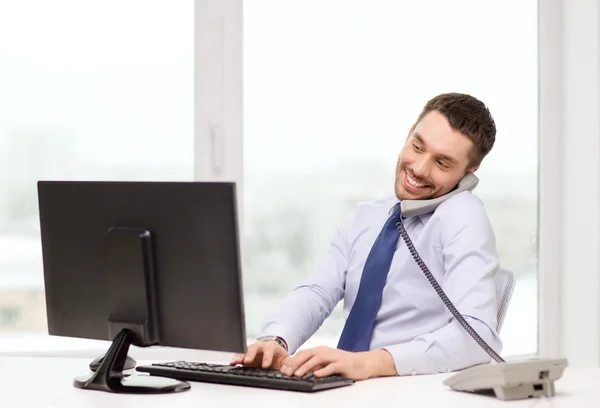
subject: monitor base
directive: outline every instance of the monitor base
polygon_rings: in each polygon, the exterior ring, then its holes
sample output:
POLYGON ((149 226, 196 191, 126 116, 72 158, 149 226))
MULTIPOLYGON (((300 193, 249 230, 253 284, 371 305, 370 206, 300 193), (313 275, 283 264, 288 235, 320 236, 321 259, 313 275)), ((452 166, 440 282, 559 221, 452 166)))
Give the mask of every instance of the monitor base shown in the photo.
POLYGON ((188 382, 167 378, 144 375, 123 375, 123 368, 134 334, 130 331, 125 329, 118 333, 96 372, 83 376, 75 377, 73 384, 76 388, 117 393, 146 394, 155 394, 172 393, 185 391, 191 388, 188 382))

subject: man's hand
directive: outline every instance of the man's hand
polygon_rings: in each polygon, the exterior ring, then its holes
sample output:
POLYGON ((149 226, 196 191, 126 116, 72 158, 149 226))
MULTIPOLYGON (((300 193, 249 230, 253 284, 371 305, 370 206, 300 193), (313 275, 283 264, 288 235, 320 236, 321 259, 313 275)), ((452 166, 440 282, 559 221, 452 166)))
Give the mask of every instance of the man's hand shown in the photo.
POLYGON ((288 352, 275 341, 268 341, 266 342, 258 342, 249 346, 247 352, 244 354, 237 354, 230 363, 230 365, 234 365, 241 364, 248 367, 259 367, 280 370, 283 365, 290 357, 288 352))
POLYGON ((334 374, 341 374, 349 378, 357 380, 362 380, 379 376, 389 376, 396 375, 396 371, 394 362, 390 354, 384 350, 377 350, 355 353, 327 347, 319 347, 300 351, 291 358, 285 361, 281 370, 282 374, 291 375, 302 376, 309 372, 313 372, 315 376, 322 377, 334 374))

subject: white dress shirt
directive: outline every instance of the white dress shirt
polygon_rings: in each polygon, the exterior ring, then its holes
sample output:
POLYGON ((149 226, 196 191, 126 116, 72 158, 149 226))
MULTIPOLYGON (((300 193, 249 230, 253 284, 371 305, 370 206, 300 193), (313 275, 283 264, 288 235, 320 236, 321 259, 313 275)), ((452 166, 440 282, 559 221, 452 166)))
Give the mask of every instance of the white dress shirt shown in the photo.
MULTIPOLYGON (((464 191, 450 197, 439 205, 435 211, 424 215, 404 218, 404 226, 421 257, 446 294, 466 320, 498 354, 503 344, 495 330, 497 322, 497 300, 494 277, 500 263, 492 227, 481 200, 469 191, 464 191)), ((376 318, 370 349, 385 349, 392 355, 398 375, 447 372, 490 361, 489 357, 453 317, 417 265, 400 237, 382 295, 381 305, 376 318)), ((290 353, 294 353, 320 326, 331 313, 340 300, 344 299, 344 314, 347 319, 357 294, 364 265, 375 240, 398 200, 394 196, 374 202, 361 204, 341 223, 332 240, 328 255, 319 265, 315 273, 288 295, 279 308, 272 313, 262 327, 262 334, 280 336, 287 341, 290 353)))

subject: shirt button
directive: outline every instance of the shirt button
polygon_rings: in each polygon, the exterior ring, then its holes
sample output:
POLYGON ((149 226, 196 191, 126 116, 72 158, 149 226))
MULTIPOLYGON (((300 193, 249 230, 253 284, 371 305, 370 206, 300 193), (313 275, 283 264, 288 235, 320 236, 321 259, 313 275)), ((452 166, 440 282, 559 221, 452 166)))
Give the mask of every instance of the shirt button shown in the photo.
POLYGON ((417 371, 415 370, 413 370, 412 373, 413 377, 415 375, 417 375, 417 371))

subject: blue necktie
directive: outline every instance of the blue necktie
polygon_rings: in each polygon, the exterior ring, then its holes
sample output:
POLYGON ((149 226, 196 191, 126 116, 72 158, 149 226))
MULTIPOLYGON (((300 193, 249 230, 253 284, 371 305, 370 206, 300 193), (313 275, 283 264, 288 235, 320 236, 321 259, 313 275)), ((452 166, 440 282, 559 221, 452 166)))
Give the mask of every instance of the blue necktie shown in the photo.
POLYGON ((337 348, 349 351, 356 352, 369 350, 375 320, 381 301, 382 293, 397 245, 399 234, 396 224, 401 221, 401 207, 399 202, 394 208, 393 214, 388 219, 374 243, 365 264, 361 278, 358 293, 343 330, 337 348))

